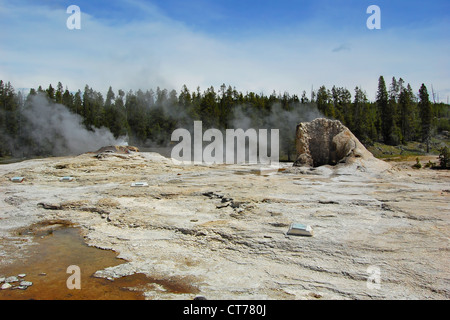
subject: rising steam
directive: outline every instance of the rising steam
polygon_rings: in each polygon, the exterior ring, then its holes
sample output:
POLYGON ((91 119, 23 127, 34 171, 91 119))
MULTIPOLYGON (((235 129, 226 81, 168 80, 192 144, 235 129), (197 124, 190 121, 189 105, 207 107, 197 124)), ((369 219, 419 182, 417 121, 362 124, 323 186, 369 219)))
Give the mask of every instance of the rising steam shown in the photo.
POLYGON ((82 123, 82 117, 69 111, 64 105, 52 103, 43 95, 36 95, 31 97, 30 103, 25 109, 23 114, 26 119, 26 125, 25 130, 29 130, 28 135, 38 149, 43 150, 48 150, 53 156, 74 155, 91 151, 95 151, 102 147, 110 145, 127 145, 127 137, 115 138, 108 128, 103 127, 101 128, 94 128, 93 131, 87 130, 82 123))

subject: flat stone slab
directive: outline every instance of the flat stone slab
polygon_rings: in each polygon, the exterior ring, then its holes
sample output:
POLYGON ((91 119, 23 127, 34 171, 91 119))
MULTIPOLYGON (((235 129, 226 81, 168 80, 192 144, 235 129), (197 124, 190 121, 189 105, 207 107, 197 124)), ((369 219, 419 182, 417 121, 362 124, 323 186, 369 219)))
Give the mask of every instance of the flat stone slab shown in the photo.
POLYGON ((311 227, 311 226, 298 223, 292 223, 290 226, 289 230, 287 231, 287 235, 303 236, 307 236, 309 237, 313 236, 313 231, 311 227))

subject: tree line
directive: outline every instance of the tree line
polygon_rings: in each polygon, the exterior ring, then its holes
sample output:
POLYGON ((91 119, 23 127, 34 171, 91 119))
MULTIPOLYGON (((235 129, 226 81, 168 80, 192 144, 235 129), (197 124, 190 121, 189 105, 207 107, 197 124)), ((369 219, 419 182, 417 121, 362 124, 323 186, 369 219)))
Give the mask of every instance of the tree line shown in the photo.
POLYGON ((157 88, 144 91, 140 90, 124 92, 121 88, 116 92, 110 87, 105 96, 86 85, 83 91, 72 92, 60 82, 54 87, 31 89, 25 97, 20 91, 16 92, 11 83, 0 80, 0 156, 15 155, 16 145, 26 145, 31 147, 24 156, 47 155, 49 148, 45 151, 33 147, 33 140, 27 127, 30 120, 23 116, 25 110, 32 107, 33 96, 39 95, 44 96, 51 103, 64 105, 71 113, 79 115, 86 130, 103 127, 108 128, 115 137, 128 136, 130 144, 141 146, 169 146, 171 134, 176 128, 188 128, 193 125, 193 120, 201 120, 204 128, 274 128, 280 130, 281 154, 289 160, 295 160, 295 124, 302 121, 309 121, 318 116, 339 120, 345 125, 366 145, 376 142, 383 142, 390 145, 398 145, 413 141, 429 141, 433 133, 450 130, 449 104, 431 102, 427 88, 423 83, 417 94, 403 79, 393 78, 388 89, 384 77, 379 77, 376 101, 369 101, 366 93, 362 88, 356 87, 353 96, 347 88, 333 86, 330 90, 323 86, 309 95, 304 90, 301 96, 291 95, 287 92, 267 94, 251 92, 243 93, 235 88, 224 84, 217 90, 212 86, 203 91, 199 87, 192 92, 184 85, 180 91, 157 88))
POLYGON ((384 77, 380 76, 378 83, 378 88, 375 102, 369 102, 366 93, 360 88, 356 87, 353 101, 351 101, 351 93, 345 88, 333 88, 329 91, 323 86, 318 90, 316 101, 318 109, 326 116, 340 120, 365 144, 371 144, 375 142, 382 142, 389 145, 398 145, 413 141, 428 142, 432 134, 449 130, 449 105, 442 103, 432 103, 426 85, 422 84, 417 95, 409 84, 405 84, 402 78, 397 80, 394 76, 388 90, 384 77))

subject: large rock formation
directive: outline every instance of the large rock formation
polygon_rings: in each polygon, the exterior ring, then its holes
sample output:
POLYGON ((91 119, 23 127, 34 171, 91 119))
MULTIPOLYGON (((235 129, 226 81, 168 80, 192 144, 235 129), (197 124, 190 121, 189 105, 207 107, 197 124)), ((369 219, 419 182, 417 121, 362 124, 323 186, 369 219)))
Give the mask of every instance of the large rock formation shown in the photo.
POLYGON ((296 140, 297 158, 293 166, 309 166, 316 167, 324 165, 351 164, 355 164, 363 168, 374 167, 384 170, 390 167, 387 163, 377 159, 365 148, 352 132, 339 121, 322 118, 318 118, 311 122, 306 122, 298 124, 296 131, 296 140))

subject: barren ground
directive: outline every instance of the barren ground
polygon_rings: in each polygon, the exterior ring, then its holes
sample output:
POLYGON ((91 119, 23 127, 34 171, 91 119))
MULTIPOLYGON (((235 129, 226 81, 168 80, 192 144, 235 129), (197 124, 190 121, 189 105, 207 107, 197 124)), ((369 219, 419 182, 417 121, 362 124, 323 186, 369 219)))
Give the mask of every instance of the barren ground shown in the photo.
POLYGON ((450 171, 411 168, 409 163, 392 163, 393 168, 382 173, 361 172, 344 168, 319 167, 315 169, 293 168, 291 163, 282 164, 285 170, 272 175, 261 175, 256 167, 248 165, 177 165, 155 153, 138 153, 129 155, 110 155, 100 160, 89 154, 72 157, 33 160, 0 166, 0 268, 24 258, 33 242, 33 237, 21 234, 17 230, 48 219, 69 221, 80 227, 87 243, 92 246, 116 251, 125 262, 96 272, 94 276, 115 279, 134 274, 143 274, 155 278, 177 279, 196 289, 189 293, 174 293, 156 285, 140 287, 147 299, 193 299, 197 294, 212 299, 450 299, 449 243, 450 229, 450 171), (289 225, 294 222, 312 225, 314 237, 286 236, 289 225), (380 283, 372 283, 373 270, 380 270, 380 283), (14 183, 9 180, 16 175, 25 177, 24 183, 14 183), (131 187, 132 182, 146 181, 149 187, 131 187), (76 179, 72 182, 60 182, 59 177, 71 176, 76 179))

